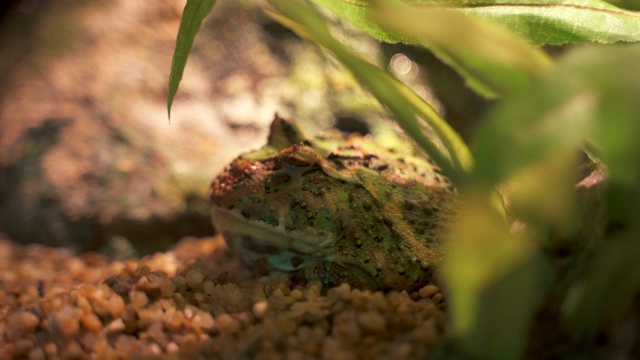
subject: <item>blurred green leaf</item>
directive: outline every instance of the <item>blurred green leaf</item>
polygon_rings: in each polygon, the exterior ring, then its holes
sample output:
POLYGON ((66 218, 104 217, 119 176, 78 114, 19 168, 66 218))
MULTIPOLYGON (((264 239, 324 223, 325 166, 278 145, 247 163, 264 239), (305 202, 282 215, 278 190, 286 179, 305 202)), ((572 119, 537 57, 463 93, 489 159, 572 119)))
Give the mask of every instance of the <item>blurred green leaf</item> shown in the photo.
POLYGON ((194 39, 204 19, 211 11, 217 0, 187 0, 182 16, 176 40, 176 47, 173 55, 168 90, 167 107, 168 115, 170 118, 170 112, 174 97, 177 92, 194 39))
POLYGON ((480 129, 475 140, 476 144, 474 153, 477 158, 477 180, 489 184, 498 184, 504 181, 511 175, 527 166, 557 154, 563 154, 569 151, 579 149, 589 133, 595 126, 594 111, 600 99, 595 89, 585 88, 567 89, 563 82, 567 77, 558 77, 558 72, 546 77, 547 83, 537 83, 521 95, 507 99, 490 113, 486 122, 480 129))
MULTIPOLYGON (((581 43, 588 42, 609 43, 621 41, 640 41, 640 13, 624 10, 602 1, 596 0, 438 0, 401 0, 406 4, 416 8, 435 6, 452 9, 492 21, 526 38, 530 43, 538 45, 545 44, 581 43)), ((405 42, 412 43, 412 39, 401 34, 382 27, 376 22, 372 12, 372 0, 312 0, 315 2, 330 9, 344 18, 359 26, 380 40, 391 42, 405 42)))
MULTIPOLYGON (((475 156, 477 163, 476 179, 478 183, 497 184, 510 180, 520 172, 533 165, 550 163, 578 148, 587 141, 593 145, 592 150, 608 167, 606 194, 608 214, 621 226, 621 233, 615 241, 601 244, 595 261, 587 263, 589 277, 572 291, 572 297, 565 305, 564 314, 578 334, 593 335, 600 325, 619 315, 640 288, 640 271, 635 270, 640 253, 640 224, 637 220, 640 216, 640 143, 637 138, 640 133, 640 44, 627 45, 587 46, 570 51, 558 61, 556 68, 540 77, 530 89, 506 98, 487 118, 476 139, 475 156)), ((559 213, 563 206, 560 200, 549 194, 558 194, 562 173, 556 173, 548 178, 530 180, 539 183, 537 200, 522 201, 532 209, 562 218, 562 213, 570 215, 572 211, 568 208, 559 213)))
POLYGON ((583 340, 592 338, 603 324, 609 324, 617 319, 631 304, 640 287, 640 266, 638 266, 638 259, 640 255, 640 242, 637 238, 639 234, 636 230, 633 235, 626 238, 619 238, 614 242, 601 243, 597 250, 598 255, 594 260, 587 277, 583 282, 577 284, 571 289, 563 306, 563 314, 574 331, 574 336, 583 340))
POLYGON ((457 220, 451 225, 452 230, 442 273, 455 336, 459 347, 473 358, 494 359, 516 359, 523 350, 525 345, 531 320, 549 279, 549 267, 533 243, 511 233, 499 212, 486 201, 486 192, 466 189, 463 193, 465 200, 464 210, 457 220))
POLYGON ((473 90, 487 97, 494 98, 522 87, 527 84, 532 74, 548 68, 550 62, 542 52, 529 47, 517 35, 533 45, 594 42, 609 43, 620 41, 640 41, 640 13, 621 9, 600 0, 505 0, 471 0, 463 1, 441 0, 312 0, 362 28, 378 39, 390 42, 402 42, 427 46, 434 54, 461 74, 473 90))
POLYGON ((563 69, 573 71, 566 75, 580 78, 598 89, 602 100, 595 112, 598 118, 597 126, 590 135, 599 150, 598 156, 607 164, 609 173, 606 195, 606 201, 609 218, 621 228, 615 237, 599 244, 596 259, 590 264, 588 275, 582 284, 576 285, 564 306, 564 314, 579 336, 588 337, 595 335, 597 329, 616 320, 631 303, 640 289, 640 271, 637 265, 640 257, 640 184, 640 143, 637 138, 640 133, 640 103, 638 99, 640 92, 640 45, 593 47, 571 52, 563 62, 563 69))
POLYGON ((365 85, 378 100, 394 113, 397 121, 403 128, 434 160, 438 164, 445 174, 455 181, 471 171, 473 163, 469 150, 458 134, 450 127, 428 103, 407 86, 387 72, 353 54, 331 35, 322 16, 298 0, 272 0, 271 2, 279 12, 272 11, 268 13, 277 21, 293 30, 301 36, 306 37, 329 50, 351 71, 361 84, 365 85), (419 119, 426 121, 428 125, 432 127, 447 149, 441 149, 427 136, 419 119))
MULTIPOLYGON (((575 150, 567 149, 563 152, 554 153, 551 157, 532 164, 515 173, 508 179, 503 191, 507 191, 512 215, 522 222, 526 223, 530 234, 535 233, 537 238, 546 239, 551 231, 557 237, 565 238, 578 230, 578 206, 575 185, 579 180, 577 174, 572 170, 575 166, 575 150)), ((556 245, 551 238, 549 243, 544 245, 556 245)))
POLYGON ((571 149, 577 149, 590 139, 601 152, 597 154, 609 167, 613 180, 635 185, 640 178, 640 169, 633 164, 640 164, 637 137, 640 132, 640 104, 637 100, 640 89, 640 45, 591 46, 572 51, 562 58, 555 69, 545 74, 526 91, 508 98, 488 115, 476 138, 475 156, 477 163, 477 175, 486 182, 494 184, 502 182, 510 175, 522 168, 540 160, 571 149))
POLYGON ((508 1, 488 1, 486 6, 477 5, 464 9, 466 13, 482 17, 504 26, 526 38, 533 44, 539 45, 548 44, 581 43, 593 42, 597 43, 632 42, 640 41, 640 13, 621 9, 602 1, 594 0, 563 0, 529 1, 510 0, 508 1))
POLYGON ((457 70, 474 90, 488 97, 494 97, 512 92, 527 86, 533 74, 539 73, 549 68, 552 63, 546 54, 528 44, 522 39, 505 29, 485 21, 482 21, 455 10, 429 7, 418 8, 404 5, 401 1, 373 1, 377 5, 374 9, 373 16, 384 26, 431 49, 439 58, 457 70))

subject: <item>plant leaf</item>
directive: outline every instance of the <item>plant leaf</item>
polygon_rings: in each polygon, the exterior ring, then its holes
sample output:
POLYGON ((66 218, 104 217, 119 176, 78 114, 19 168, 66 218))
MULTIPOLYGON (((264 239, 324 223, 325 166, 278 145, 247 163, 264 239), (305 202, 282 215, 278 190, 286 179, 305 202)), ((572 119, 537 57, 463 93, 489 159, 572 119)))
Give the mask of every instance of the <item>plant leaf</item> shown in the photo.
POLYGON ((173 54, 168 88, 167 109, 169 118, 174 97, 177 92, 194 39, 204 19, 211 11, 217 0, 187 0, 182 16, 176 40, 176 47, 173 54))
POLYGON ((505 99, 504 103, 491 111, 485 124, 479 129, 476 140, 475 154, 479 165, 476 174, 478 181, 490 184, 499 184, 515 173, 532 164, 557 154, 562 154, 580 148, 590 131, 595 127, 594 110, 600 100, 597 93, 589 88, 570 90, 562 87, 561 81, 567 77, 554 78, 550 76, 546 85, 537 83, 525 92, 528 96, 522 95, 515 98, 505 99), (557 84, 556 88, 551 84, 557 84))
MULTIPOLYGON (((621 9, 600 0, 419 0, 401 0, 406 4, 417 8, 431 6, 455 10, 492 21, 526 38, 532 44, 540 45, 545 44, 582 43, 587 42, 609 43, 621 41, 640 41, 640 13, 621 9)), ((390 42, 411 42, 411 38, 382 27, 376 22, 372 14, 372 0, 312 0, 329 9, 362 28, 378 39, 390 42)))
POLYGON ((463 11, 469 14, 485 18, 508 28, 526 38, 534 45, 595 42, 600 43, 612 43, 621 41, 632 42, 640 41, 640 13, 621 9, 602 1, 592 0, 570 1, 536 1, 535 3, 523 5, 520 1, 512 0, 488 7, 470 7, 463 11))
POLYGON ((308 38, 331 51, 380 102, 393 112, 398 122, 404 129, 420 146, 424 148, 444 172, 448 176, 454 181, 472 170, 473 162, 468 149, 460 137, 438 114, 434 109, 407 86, 387 72, 353 54, 333 37, 326 26, 324 18, 315 11, 296 0, 272 0, 271 2, 280 12, 269 11, 269 15, 282 24, 288 27, 300 35, 308 38), (421 118, 432 127, 447 149, 442 149, 436 146, 426 134, 417 118, 421 118))
POLYGON ((464 211, 451 225, 452 232, 447 243, 447 255, 442 272, 454 332, 458 347, 473 358, 500 359, 517 359, 524 348, 530 324, 537 305, 549 280, 549 267, 533 243, 511 233, 498 211, 486 201, 486 193, 478 189, 463 189, 462 195, 465 200, 464 211))
POLYGON ((640 168, 629 165, 640 163, 636 138, 640 131, 637 115, 640 111, 637 96, 640 91, 640 45, 626 45, 592 46, 570 52, 560 60, 556 68, 540 77, 530 88, 515 96, 507 98, 489 114, 484 124, 477 132, 475 154, 477 165, 477 175, 492 184, 499 183, 518 170, 533 163, 570 149, 577 149, 590 139, 600 151, 598 155, 609 167, 612 178, 630 185, 640 180, 640 168))
POLYGON ((640 242, 638 242, 638 232, 633 236, 621 239, 617 239, 613 242, 601 243, 596 252, 598 256, 593 261, 589 275, 583 282, 576 285, 570 291, 562 308, 563 315, 574 330, 574 337, 587 341, 594 336, 603 323, 618 318, 623 311, 632 303, 634 296, 640 287, 640 267, 636 266, 640 253, 640 242))
POLYGON ((550 68, 552 62, 544 52, 530 45, 522 38, 497 25, 477 19, 455 10, 430 7, 417 8, 405 5, 399 1, 375 1, 376 5, 373 15, 382 25, 414 40, 412 42, 421 44, 431 49, 435 55, 458 71, 466 79, 468 84, 479 93, 489 97, 497 97, 527 86, 532 76, 550 68))
MULTIPOLYGON (((640 254, 640 224, 637 220, 640 216, 640 189, 640 144, 637 138, 640 133, 640 103, 637 98, 640 93, 640 44, 618 44, 606 46, 593 45, 571 50, 559 60, 555 68, 542 76, 529 89, 514 96, 506 97, 500 105, 489 114, 476 139, 477 146, 474 152, 477 163, 475 176, 478 183, 493 184, 502 183, 529 166, 554 160, 559 156, 577 149, 588 140, 595 145, 591 151, 608 166, 605 200, 607 216, 621 228, 616 238, 603 242, 593 252, 597 260, 586 263, 588 275, 581 284, 575 286, 568 301, 564 304, 563 315, 577 335, 592 336, 603 324, 616 318, 632 300, 640 285, 640 272, 633 264, 640 254)), ((538 204, 528 204, 533 208, 541 209, 549 207, 554 218, 565 217, 557 211, 568 213, 570 209, 562 210, 555 196, 538 195, 538 204)), ((556 192, 549 187, 561 182, 558 175, 549 175, 553 177, 537 181, 549 185, 538 187, 539 191, 556 192)), ((597 238, 599 234, 589 232, 588 236, 597 238)))
POLYGON ((470 87, 485 97, 494 98, 522 87, 528 83, 531 74, 547 68, 550 62, 542 52, 525 46, 522 41, 518 41, 518 35, 532 45, 594 42, 609 43, 620 41, 640 41, 640 13, 621 9, 600 0, 468 0, 464 1, 444 0, 312 0, 355 24, 380 40, 425 45, 438 57, 462 75, 470 87), (376 4, 382 5, 382 16, 376 14, 376 4), (464 14, 490 22, 474 21, 462 15, 464 14))

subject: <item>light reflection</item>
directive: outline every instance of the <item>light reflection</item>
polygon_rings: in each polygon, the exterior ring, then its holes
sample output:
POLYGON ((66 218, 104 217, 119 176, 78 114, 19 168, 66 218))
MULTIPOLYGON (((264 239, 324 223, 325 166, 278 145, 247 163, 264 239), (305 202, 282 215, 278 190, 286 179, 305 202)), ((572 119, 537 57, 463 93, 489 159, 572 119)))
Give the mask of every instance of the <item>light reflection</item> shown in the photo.
POLYGON ((411 70, 413 66, 413 62, 405 55, 400 53, 396 53, 390 60, 390 65, 392 69, 396 74, 400 75, 404 75, 408 74, 411 70))
POLYGON ((318 122, 322 127, 329 128, 334 126, 336 122, 336 117, 331 112, 327 111, 324 112, 318 115, 318 122))

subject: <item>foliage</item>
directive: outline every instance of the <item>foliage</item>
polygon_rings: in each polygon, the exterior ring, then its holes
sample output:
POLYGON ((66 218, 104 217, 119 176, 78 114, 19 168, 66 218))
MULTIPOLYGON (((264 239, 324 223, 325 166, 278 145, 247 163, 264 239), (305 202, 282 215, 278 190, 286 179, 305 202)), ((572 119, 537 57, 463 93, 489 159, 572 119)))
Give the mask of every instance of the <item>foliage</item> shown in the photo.
POLYGON ((211 11, 217 0, 188 0, 183 13, 177 37, 176 46, 173 56, 169 81, 169 89, 167 106, 169 118, 174 97, 177 92, 190 51, 192 47, 195 36, 199 30, 203 20, 211 11))
MULTIPOLYGON (((624 41, 640 41, 640 15, 597 0, 477 0, 455 1, 429 0, 312 0, 384 41, 400 41, 425 46, 462 75, 470 87, 485 96, 501 99, 486 116, 474 138, 472 151, 434 109, 392 75, 359 57, 333 37, 323 16, 302 0, 272 0, 268 12, 274 19, 333 53, 375 97, 391 111, 397 121, 455 182, 466 203, 455 221, 441 277, 447 294, 458 350, 474 357, 505 359, 518 358, 526 347, 535 314, 555 304, 557 327, 572 337, 575 344, 592 340, 599 332, 615 323, 640 291, 640 271, 636 264, 640 253, 640 206, 640 101, 640 44, 601 45, 624 41), (600 170, 606 179, 590 188, 577 191, 575 185, 581 178, 575 169, 579 149, 584 149, 600 170), (567 43, 601 43, 577 46, 554 62, 538 45, 567 43), (509 221, 526 224, 524 230, 513 232, 495 200, 496 188, 507 194, 509 221), (549 293, 560 294, 551 300, 549 293)), ((188 0, 180 29, 170 80, 169 110, 195 34, 214 2, 188 0)))

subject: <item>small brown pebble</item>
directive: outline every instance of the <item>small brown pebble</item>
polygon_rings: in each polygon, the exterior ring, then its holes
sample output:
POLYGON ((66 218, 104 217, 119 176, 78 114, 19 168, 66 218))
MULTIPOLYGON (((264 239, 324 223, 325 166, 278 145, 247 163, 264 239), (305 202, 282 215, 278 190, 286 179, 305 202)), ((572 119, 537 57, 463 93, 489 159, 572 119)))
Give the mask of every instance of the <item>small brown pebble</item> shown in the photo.
POLYGON ((440 290, 438 286, 431 284, 425 286, 418 291, 419 295, 423 298, 429 298, 436 294, 440 292, 440 290))
POLYGON ((14 345, 14 351, 15 351, 14 355, 18 355, 17 358, 21 357, 26 356, 33 347, 33 340, 29 338, 23 338, 16 340, 13 345, 14 345))
POLYGON ((198 339, 195 334, 191 333, 187 333, 182 339, 180 343, 180 350, 182 355, 186 358, 190 357, 194 357, 197 347, 198 339))
POLYGON ((108 333, 117 332, 121 331, 125 329, 125 325, 122 319, 115 319, 105 326, 105 331, 108 333))
POLYGON ((79 323, 81 310, 67 305, 65 305, 58 311, 54 315, 57 323, 62 334, 67 337, 73 337, 77 335, 80 329, 80 325, 79 323))
POLYGON ((28 355, 28 358, 31 360, 45 360, 46 358, 45 354, 43 349, 38 347, 38 348, 31 349, 31 350, 28 355))
POLYGON ((215 320, 218 326, 222 332, 225 332, 234 333, 238 332, 240 328, 240 324, 228 314, 222 314, 218 316, 217 316, 215 320))
POLYGON ((214 330, 215 322, 211 314, 201 311, 200 311, 194 315, 192 319, 193 323, 197 325, 201 328, 206 331, 211 331, 213 328, 214 330))
POLYGON ((150 273, 151 273, 151 269, 146 265, 138 265, 135 271, 135 275, 140 276, 144 276, 150 273))
POLYGON ((137 338, 130 335, 125 335, 123 334, 118 336, 114 343, 114 347, 116 350, 119 358, 129 358, 133 354, 139 353, 143 345, 139 343, 137 338))
POLYGON ((53 358, 57 357, 58 353, 58 348, 56 344, 52 342, 47 342, 43 347, 45 353, 48 359, 49 358, 53 358))
POLYGON ((368 332, 379 333, 383 333, 386 329, 386 321, 382 315, 376 312, 371 311, 363 313, 357 315, 358 322, 363 329, 368 332))
POLYGON ((9 315, 7 320, 6 336, 10 341, 14 341, 18 339, 27 333, 32 333, 35 329, 39 322, 39 318, 33 313, 29 311, 19 311, 9 315))
POLYGON ((432 299, 434 302, 435 303, 439 303, 443 301, 444 299, 444 295, 441 293, 436 293, 432 298, 432 299))
MULTIPOLYGON (((96 356, 95 358, 101 360, 118 360, 118 355, 115 349, 111 346, 109 344, 105 339, 101 339, 94 344, 93 350, 96 356)), ((131 357, 133 356, 128 356, 131 357)))
POLYGON ((64 360, 69 359, 69 360, 74 359, 81 359, 85 358, 85 353, 84 351, 78 342, 74 340, 70 340, 66 345, 66 346, 62 352, 62 354, 61 358, 64 360))
POLYGON ((115 293, 113 293, 109 296, 108 305, 108 310, 112 317, 118 317, 123 313, 125 309, 125 305, 124 300, 120 296, 115 293))
POLYGON ((176 309, 167 310, 163 315, 162 321, 169 331, 176 331, 180 329, 182 325, 184 320, 184 316, 182 312, 176 311, 176 309))
POLYGON ((360 340, 362 334, 361 327, 359 326, 354 313, 349 311, 345 311, 335 315, 332 328, 332 334, 338 339, 342 341, 351 342, 356 342, 360 340))
POLYGON ((144 307, 148 304, 148 300, 149 300, 146 293, 141 291, 134 290, 129 293, 129 297, 131 304, 135 309, 139 309, 144 307))
POLYGON ((84 314, 81 319, 81 324, 82 322, 83 327, 92 332, 95 333, 99 332, 102 328, 102 323, 99 318, 95 314, 91 313, 87 313, 89 314, 84 314))
POLYGON ((304 295, 303 292, 298 289, 294 289, 296 290, 292 290, 289 296, 293 299, 297 301, 303 298, 304 295))
POLYGON ((198 271, 193 270, 188 272, 185 279, 188 286, 192 289, 201 289, 204 281, 204 275, 198 271))
POLYGON ((252 308, 253 313, 256 318, 261 319, 265 315, 269 308, 269 303, 266 301, 262 301, 255 303, 252 308))
POLYGON ((340 340, 332 336, 324 338, 322 349, 322 360, 354 360, 358 358, 353 348, 351 348, 340 340))
POLYGON ((92 312, 92 308, 91 305, 87 299, 82 295, 78 293, 77 295, 76 293, 76 305, 86 313, 92 312))
POLYGON ((146 331, 146 333, 141 334, 141 338, 145 336, 142 335, 148 335, 150 339, 151 339, 156 342, 162 344, 166 343, 166 338, 165 334, 163 330, 163 326, 162 322, 155 322, 150 325, 146 331))
POLYGON ((159 345, 155 343, 152 343, 148 346, 147 351, 151 354, 156 355, 160 355, 162 354, 162 350, 159 345))
POLYGON ((174 279, 174 284, 179 288, 186 286, 186 281, 185 277, 181 275, 177 275, 174 279))
POLYGON ((211 293, 212 295, 215 285, 212 281, 208 280, 204 282, 203 287, 205 293, 210 295, 211 293))
POLYGON ((152 309, 144 308, 146 309, 141 309, 137 311, 137 318, 138 316, 137 325, 138 328, 144 328, 148 326, 155 321, 160 321, 163 315, 161 311, 159 312, 152 309))
POLYGON ((168 353, 174 353, 178 352, 179 348, 177 344, 175 342, 171 342, 167 344, 166 347, 168 353))
POLYGON ((420 324, 417 328, 413 330, 412 335, 417 343, 422 343, 428 345, 434 345, 440 340, 440 336, 435 326, 433 319, 428 319, 420 324))
POLYGON ((168 298, 172 296, 175 291, 176 286, 174 284, 171 280, 165 277, 159 280, 160 296, 163 298, 168 298))

